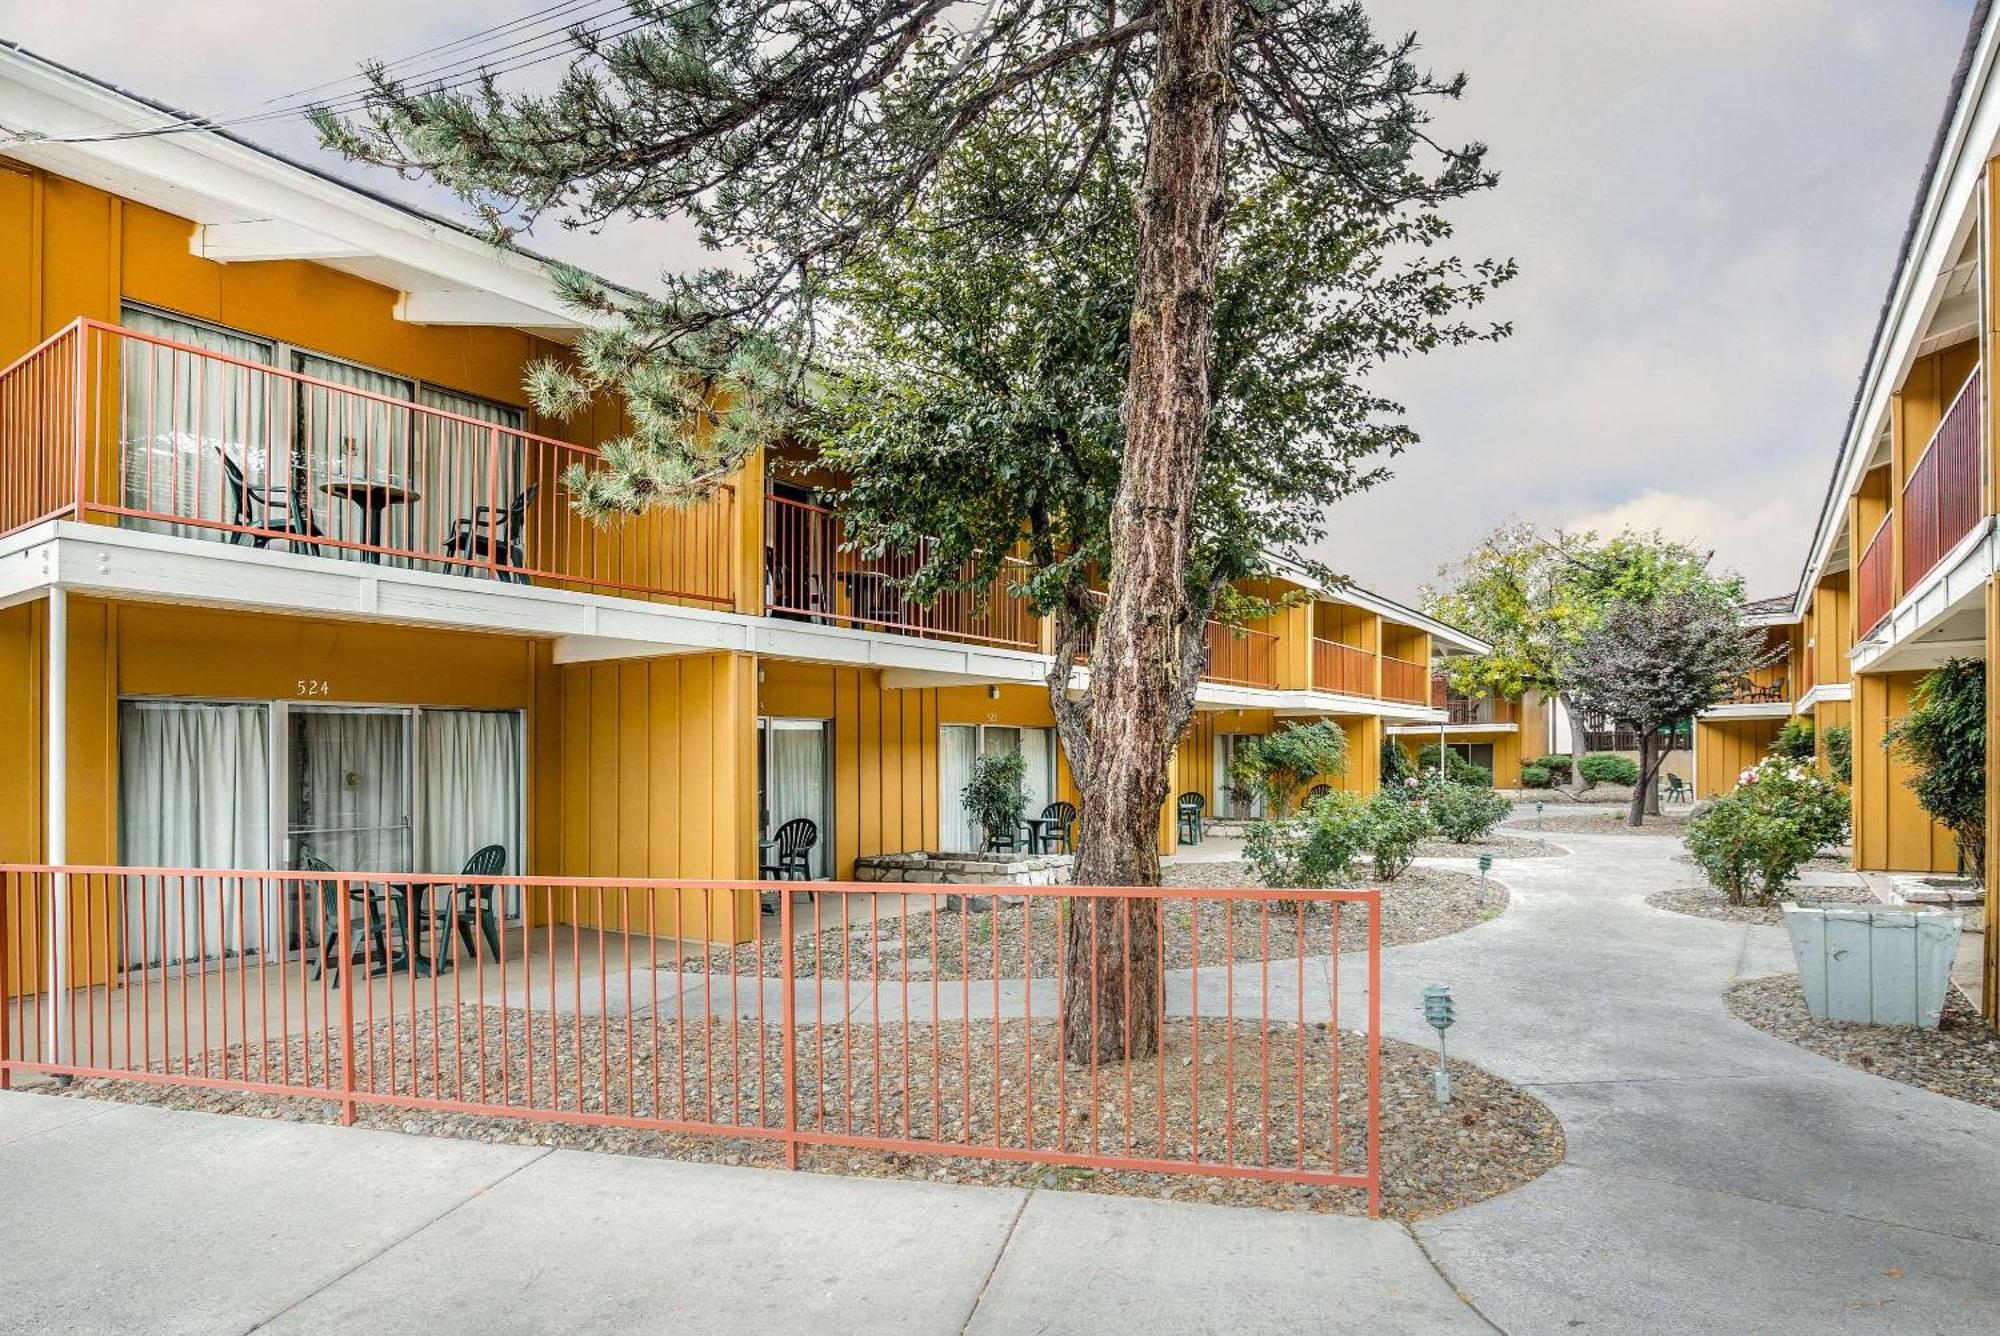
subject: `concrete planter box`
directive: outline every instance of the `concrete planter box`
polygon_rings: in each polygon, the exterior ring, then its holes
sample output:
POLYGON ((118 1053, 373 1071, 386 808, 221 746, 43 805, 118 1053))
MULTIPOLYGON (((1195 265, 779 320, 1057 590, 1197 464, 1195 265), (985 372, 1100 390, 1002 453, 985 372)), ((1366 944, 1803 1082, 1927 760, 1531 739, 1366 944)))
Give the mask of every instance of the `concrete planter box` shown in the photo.
POLYGON ((1913 907, 1832 905, 1807 907, 1787 902, 1782 911, 1810 1014, 1814 1019, 1936 1028, 1940 1021, 1962 925, 1958 914, 1913 907))

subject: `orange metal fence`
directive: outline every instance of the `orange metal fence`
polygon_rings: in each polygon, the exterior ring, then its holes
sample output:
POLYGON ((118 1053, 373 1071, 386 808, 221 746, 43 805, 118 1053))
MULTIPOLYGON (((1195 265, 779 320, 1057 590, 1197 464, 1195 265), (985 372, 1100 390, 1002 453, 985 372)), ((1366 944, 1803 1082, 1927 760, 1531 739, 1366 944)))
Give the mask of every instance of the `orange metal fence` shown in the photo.
POLYGON ((1374 656, 1370 651, 1330 640, 1314 638, 1313 685, 1317 690, 1372 698, 1376 692, 1374 656))
POLYGON ((907 597, 904 583, 930 564, 931 551, 929 539, 915 552, 871 555, 852 549, 840 518, 827 508, 788 497, 765 497, 765 605, 769 612, 839 625, 1027 649, 1039 647, 1041 623, 1025 600, 1013 593, 1011 586, 1027 575, 1027 564, 1008 558, 1001 575, 984 588, 951 590, 924 605, 907 597))
POLYGON ((383 564, 724 607, 735 607, 736 499, 730 486, 688 509, 658 509, 600 526, 574 512, 568 473, 598 467, 597 450, 416 401, 413 381, 406 396, 343 383, 83 318, 0 375, 0 533, 58 513, 105 517, 151 531, 383 564))
POLYGON ((1902 492, 1904 589, 1911 590, 1978 521, 1982 511, 1980 448, 1981 378, 1975 369, 1940 422, 1902 492))
POLYGON ((365 1107, 403 1107, 749 1138, 775 1147, 794 1165, 801 1147, 822 1146, 1270 1179, 1364 1189, 1373 1210, 1380 1198, 1380 903, 1377 891, 1006 887, 1019 900, 983 909, 955 898, 969 888, 815 883, 807 904, 782 895, 774 937, 739 946, 678 940, 667 925, 677 912, 727 914, 730 904, 773 883, 452 876, 3 865, 0 877, 0 1088, 22 1072, 322 1099, 346 1123, 365 1107), (1366 1021, 1357 1034, 1340 1030, 1342 947, 1366 973, 1366 1021), (1065 967, 1073 951, 1088 951, 1098 984, 1082 997, 1069 990, 1065 967))

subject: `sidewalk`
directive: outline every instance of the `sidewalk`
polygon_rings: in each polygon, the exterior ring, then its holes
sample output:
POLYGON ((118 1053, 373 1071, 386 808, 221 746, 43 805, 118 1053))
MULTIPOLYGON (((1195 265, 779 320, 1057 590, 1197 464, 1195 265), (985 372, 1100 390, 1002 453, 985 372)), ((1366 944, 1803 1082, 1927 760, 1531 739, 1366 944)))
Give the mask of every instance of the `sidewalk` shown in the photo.
POLYGON ((210 1115, 18 1093, 1 1095, 0 1332, 263 1332, 558 1333, 812 1330, 817 1333, 1211 1332, 1452 1333, 1490 1330, 1458 1301, 1407 1231, 1395 1223, 1070 1193, 782 1173, 210 1115))

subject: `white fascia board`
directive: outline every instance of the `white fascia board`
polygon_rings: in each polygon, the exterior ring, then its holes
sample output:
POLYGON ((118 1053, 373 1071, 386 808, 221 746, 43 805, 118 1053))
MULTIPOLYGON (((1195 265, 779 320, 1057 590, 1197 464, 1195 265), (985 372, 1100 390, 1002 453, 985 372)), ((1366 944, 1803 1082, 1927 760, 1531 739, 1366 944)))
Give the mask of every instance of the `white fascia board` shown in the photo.
POLYGON ((1850 665, 1853 673, 1888 669, 1883 660, 1934 628, 1943 619, 1983 599, 1986 585, 2000 565, 2000 538, 1996 537, 1995 517, 1987 516, 1960 540, 1893 609, 1871 634, 1850 649, 1850 665))
POLYGON ((57 554, 56 523, 48 522, 0 538, 0 610, 43 597, 55 582, 57 554))
POLYGON ((1698 721, 1725 721, 1735 719, 1789 718, 1794 712, 1793 702, 1787 701, 1777 701, 1718 705, 1701 712, 1697 717, 1698 721))
POLYGON ((1852 700, 1852 687, 1851 682, 1828 684, 1817 684, 1802 696, 1797 703, 1797 712, 1804 713, 1812 711, 1818 704, 1826 702, 1844 702, 1852 700))
POLYGON ((54 141, 63 137, 101 135, 108 129, 155 129, 180 124, 175 118, 108 87, 15 50, 0 47, 0 127, 49 135, 50 142, 23 141, 7 145, 8 155, 202 224, 277 221, 308 231, 358 256, 378 256, 410 271, 409 288, 474 289, 511 299, 534 313, 535 325, 573 331, 587 320, 558 302, 547 264, 519 250, 501 248, 444 221, 403 208, 216 133, 198 131, 84 143, 54 141))
POLYGON ((357 258, 364 254, 357 247, 284 220, 269 218, 233 222, 197 223, 190 238, 190 250, 197 257, 222 263, 357 258))
MULTIPOLYGON (((1447 736, 1500 736, 1519 732, 1519 725, 1514 723, 1454 724, 1446 722, 1442 725, 1447 736)), ((1392 736, 1435 736, 1439 730, 1439 725, 1394 725, 1387 730, 1392 736)))
POLYGON ((1836 480, 1820 517, 1797 598, 1801 605, 1826 570, 1846 510, 1847 499, 1859 484, 1879 424, 1887 414, 1890 396, 1913 358, 1925 323, 1943 296, 1943 278, 1950 273, 1976 207, 1990 146, 2000 139, 2000 98, 1988 97, 2000 32, 2000 7, 1995 7, 1981 33, 1958 106, 1954 110, 1939 166, 1922 207, 1915 243, 1895 281, 1884 336, 1870 350, 1864 374, 1862 397, 1834 471, 1836 480))

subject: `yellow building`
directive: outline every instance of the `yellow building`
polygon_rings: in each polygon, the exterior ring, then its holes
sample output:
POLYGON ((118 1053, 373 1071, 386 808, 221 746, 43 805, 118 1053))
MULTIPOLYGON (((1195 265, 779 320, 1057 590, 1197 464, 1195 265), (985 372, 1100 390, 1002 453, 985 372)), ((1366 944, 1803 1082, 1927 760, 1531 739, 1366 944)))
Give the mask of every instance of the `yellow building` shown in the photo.
MULTIPOLYGON (((845 879, 871 854, 969 847, 977 838, 958 797, 975 756, 999 749, 1026 753, 1031 810, 1074 795, 1045 694, 1047 630, 1009 596, 912 606, 897 591, 894 566, 842 550, 839 517, 767 476, 760 458, 706 505, 595 528, 572 514, 563 476, 619 428, 612 404, 569 424, 539 419, 520 389, 530 361, 563 354, 580 325, 556 300, 545 263, 208 132, 65 142, 69 131, 166 124, 161 111, 16 50, 0 49, 8 119, 48 133, 0 163, 0 518, 0 730, 16 741, 9 783, 0 788, 0 862, 455 872, 475 849, 500 845, 509 871, 548 876, 756 879, 786 821, 812 822, 811 875, 845 879)), ((1213 627, 1198 717, 1175 759, 1174 793, 1199 793, 1211 815, 1233 811, 1223 776, 1239 740, 1297 719, 1336 718, 1353 742, 1347 786, 1373 787, 1386 727, 1444 719, 1428 694, 1433 655, 1480 650, 1477 642, 1389 601, 1276 573, 1250 592, 1293 597, 1259 627, 1213 627)), ((656 905, 660 930, 746 940, 757 931, 758 897, 666 893, 656 905)), ((1160 821, 1163 848, 1176 840, 1171 803, 1160 821)))
MULTIPOLYGON (((1784 664, 1759 681, 1757 694, 1711 711, 1696 730, 1702 790, 1724 792, 1741 766, 1759 757, 1784 719, 1796 714, 1812 720, 1823 765, 1829 729, 1851 728, 1854 865, 1870 871, 1952 872, 1960 863, 1953 838, 1926 817, 1908 786, 1909 767, 1882 746, 1889 729, 1908 712, 1911 690, 1926 672, 1954 656, 1991 662, 2000 607, 1996 472, 1992 360, 2000 327, 2000 296, 1992 238, 2000 205, 2000 93, 1992 76, 2000 49, 2000 15, 1982 7, 1969 37, 1861 377, 1796 594, 1759 618, 1787 649, 1784 664)), ((1986 1016, 2000 1020, 1994 931, 1986 931, 1975 979, 1986 1016)), ((1989 727, 1988 808, 2000 801, 1995 749, 2000 728, 1989 727)), ((2000 906, 1988 860, 1986 923, 2000 906)))
POLYGON ((1438 723, 1396 725, 1389 731, 1413 758, 1440 742, 1490 774, 1495 788, 1520 789, 1522 767, 1549 752, 1547 709, 1538 693, 1529 692, 1516 701, 1489 692, 1476 696, 1464 696, 1450 690, 1441 674, 1432 681, 1432 704, 1446 716, 1438 723))

